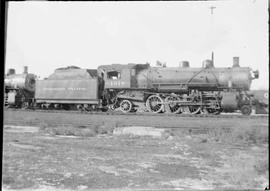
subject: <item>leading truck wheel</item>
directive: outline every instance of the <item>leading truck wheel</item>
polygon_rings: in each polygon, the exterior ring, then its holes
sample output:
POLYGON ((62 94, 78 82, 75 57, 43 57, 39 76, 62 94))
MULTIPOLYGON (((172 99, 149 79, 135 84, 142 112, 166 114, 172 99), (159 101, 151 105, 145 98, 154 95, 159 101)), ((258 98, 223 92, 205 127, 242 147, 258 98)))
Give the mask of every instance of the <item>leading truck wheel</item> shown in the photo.
POLYGON ((241 111, 243 115, 250 115, 252 111, 251 106, 247 105, 243 105, 241 108, 241 111))
POLYGON ((159 113, 163 111, 164 107, 163 100, 160 96, 156 95, 153 95, 149 97, 148 98, 146 102, 146 104, 148 111, 155 113, 159 113))
POLYGON ((203 113, 208 114, 210 114, 217 115, 221 113, 221 110, 220 109, 212 108, 207 108, 203 110, 203 113))

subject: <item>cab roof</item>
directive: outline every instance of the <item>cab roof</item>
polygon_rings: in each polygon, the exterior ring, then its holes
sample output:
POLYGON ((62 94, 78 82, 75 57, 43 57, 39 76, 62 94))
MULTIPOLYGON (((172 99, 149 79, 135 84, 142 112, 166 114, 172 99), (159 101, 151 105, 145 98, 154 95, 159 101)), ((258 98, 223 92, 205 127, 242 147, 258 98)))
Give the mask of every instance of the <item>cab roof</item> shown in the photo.
POLYGON ((109 71, 115 70, 130 69, 145 69, 150 67, 150 64, 146 63, 147 64, 138 64, 131 63, 127 64, 116 64, 106 65, 102 65, 98 67, 98 70, 102 70, 109 71))

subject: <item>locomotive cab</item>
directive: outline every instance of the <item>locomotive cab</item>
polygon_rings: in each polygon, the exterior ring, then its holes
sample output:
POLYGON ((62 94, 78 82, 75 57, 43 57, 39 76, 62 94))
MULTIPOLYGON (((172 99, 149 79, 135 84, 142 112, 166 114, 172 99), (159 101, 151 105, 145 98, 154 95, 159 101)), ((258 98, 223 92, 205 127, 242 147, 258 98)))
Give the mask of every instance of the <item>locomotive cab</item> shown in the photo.
POLYGON ((113 68, 104 73, 105 88, 114 88, 119 89, 126 88, 131 88, 131 82, 130 84, 131 78, 131 70, 126 68, 120 69, 115 69, 113 68))
POLYGON ((137 88, 137 80, 136 76, 139 71, 145 68, 149 68, 149 64, 129 64, 125 65, 119 64, 114 64, 110 65, 104 65, 99 67, 98 70, 101 77, 103 74, 104 84, 104 89, 119 89, 117 90, 124 89, 130 89, 137 88))

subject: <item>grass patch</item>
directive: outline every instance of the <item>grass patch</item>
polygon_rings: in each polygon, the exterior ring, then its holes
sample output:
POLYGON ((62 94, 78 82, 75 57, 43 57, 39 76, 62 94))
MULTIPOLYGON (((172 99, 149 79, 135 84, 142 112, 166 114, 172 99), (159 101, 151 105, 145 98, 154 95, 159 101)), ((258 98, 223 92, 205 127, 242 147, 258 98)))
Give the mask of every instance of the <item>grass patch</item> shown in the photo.
POLYGON ((217 128, 209 129, 207 134, 207 138, 216 141, 222 142, 239 143, 258 144, 266 144, 268 143, 269 135, 268 128, 263 126, 251 126, 247 127, 243 127, 223 128, 217 128))
POLYGON ((42 122, 38 125, 40 128, 40 130, 46 130, 44 129, 48 128, 48 124, 44 122, 42 122))
POLYGON ((262 189, 267 186, 268 180, 268 160, 264 159, 259 159, 255 157, 248 157, 240 153, 237 155, 231 156, 231 157, 227 159, 226 164, 227 162, 228 167, 221 169, 220 173, 224 175, 224 180, 225 180, 232 185, 233 185, 233 188, 237 187, 237 189, 257 188, 256 189, 260 188, 262 189))
POLYGON ((52 135, 56 135, 71 136, 89 137, 92 137, 97 135, 96 129, 94 128, 77 128, 70 126, 60 126, 56 127, 46 128, 46 132, 52 135))
POLYGON ((255 164, 254 167, 254 168, 258 175, 264 175, 268 174, 269 165, 269 161, 266 159, 258 159, 255 164))
POLYGON ((42 123, 38 126, 40 126, 40 129, 47 133, 51 135, 73 136, 86 137, 93 137, 99 134, 112 134, 113 131, 117 124, 114 124, 104 123, 100 125, 88 126, 82 125, 74 126, 62 125, 55 127, 49 127, 46 123, 42 123))

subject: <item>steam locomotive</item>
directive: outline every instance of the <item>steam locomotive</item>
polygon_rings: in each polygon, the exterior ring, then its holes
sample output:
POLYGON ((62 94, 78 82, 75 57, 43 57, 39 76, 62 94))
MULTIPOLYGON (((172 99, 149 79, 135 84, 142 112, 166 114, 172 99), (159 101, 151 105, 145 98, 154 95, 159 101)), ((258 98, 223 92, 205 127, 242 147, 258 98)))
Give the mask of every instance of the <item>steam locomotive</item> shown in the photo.
POLYGON ((179 67, 167 67, 163 66, 151 67, 149 63, 143 64, 120 64, 102 65, 95 69, 82 69, 76 66, 72 66, 65 68, 59 68, 45 80, 37 80, 35 85, 34 106, 47 109, 53 108, 56 109, 77 109, 89 111, 94 110, 120 110, 125 113, 129 112, 146 111, 156 113, 168 112, 173 113, 189 113, 193 114, 204 113, 218 114, 223 111, 228 112, 239 110, 245 115, 249 115, 252 110, 253 99, 252 94, 248 93, 252 80, 257 79, 259 75, 258 71, 253 71, 247 67, 239 67, 239 57, 233 57, 233 67, 223 68, 215 68, 213 64, 212 60, 204 60, 202 68, 191 68, 188 61, 180 62, 179 67))
POLYGON ((10 69, 5 77, 4 84, 5 84, 4 101, 4 105, 7 107, 15 107, 24 108, 28 107, 33 104, 34 99, 35 87, 36 77, 34 74, 30 74, 28 73, 28 69, 25 65, 24 70, 25 71, 21 74, 16 74, 14 69, 10 69))
POLYGON ((233 66, 229 68, 215 68, 213 64, 212 60, 204 60, 202 68, 190 68, 188 62, 184 61, 180 63, 180 67, 152 67, 148 64, 108 65, 98 67, 99 76, 103 76, 105 83, 104 89, 107 102, 113 109, 118 108, 123 112, 127 112, 136 111, 141 105, 145 105, 147 110, 154 113, 168 112, 175 113, 189 113, 196 114, 201 112, 206 113, 218 114, 222 111, 234 111, 240 109, 243 114, 248 115, 252 112, 252 95, 247 92, 250 88, 252 80, 259 77, 258 71, 252 71, 249 67, 239 67, 239 57, 233 59, 233 66))

